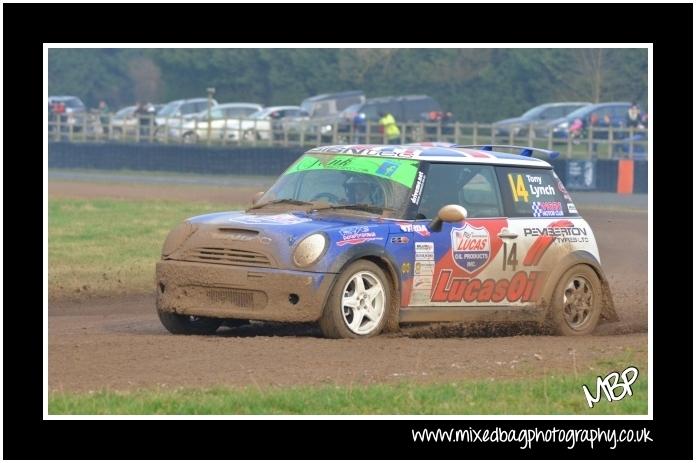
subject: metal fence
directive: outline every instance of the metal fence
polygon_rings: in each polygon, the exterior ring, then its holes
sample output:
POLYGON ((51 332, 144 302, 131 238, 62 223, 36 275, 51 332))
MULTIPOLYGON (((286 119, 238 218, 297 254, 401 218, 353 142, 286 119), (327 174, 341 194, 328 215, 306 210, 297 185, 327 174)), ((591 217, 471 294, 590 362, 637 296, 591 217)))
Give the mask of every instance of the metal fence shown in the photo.
MULTIPOLYGON (((377 123, 369 122, 359 127, 334 122, 306 120, 294 121, 274 121, 254 119, 231 119, 207 120, 179 118, 160 118, 153 115, 118 119, 112 115, 83 114, 54 116, 48 122, 49 141, 185 144, 254 147, 304 147, 331 144, 385 144, 389 142, 377 123)), ((416 122, 398 124, 401 132, 397 143, 432 142, 447 142, 459 144, 505 144, 544 147, 558 151, 567 159, 647 159, 648 133, 646 129, 607 127, 591 127, 578 135, 537 128, 533 125, 503 132, 493 124, 465 123, 416 122)))

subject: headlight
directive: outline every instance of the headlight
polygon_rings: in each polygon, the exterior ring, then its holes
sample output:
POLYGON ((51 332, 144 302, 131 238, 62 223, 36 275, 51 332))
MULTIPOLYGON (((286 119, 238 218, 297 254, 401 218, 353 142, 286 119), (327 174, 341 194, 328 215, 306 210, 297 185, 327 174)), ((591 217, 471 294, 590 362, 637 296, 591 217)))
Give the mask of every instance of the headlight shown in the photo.
POLYGON ((323 253, 326 247, 327 240, 323 234, 315 233, 303 239, 297 246, 293 254, 293 260, 296 266, 301 267, 306 267, 316 262, 323 253))
POLYGON ((183 222, 171 231, 165 241, 162 250, 162 257, 167 257, 179 248, 196 230, 196 226, 188 222, 183 222))

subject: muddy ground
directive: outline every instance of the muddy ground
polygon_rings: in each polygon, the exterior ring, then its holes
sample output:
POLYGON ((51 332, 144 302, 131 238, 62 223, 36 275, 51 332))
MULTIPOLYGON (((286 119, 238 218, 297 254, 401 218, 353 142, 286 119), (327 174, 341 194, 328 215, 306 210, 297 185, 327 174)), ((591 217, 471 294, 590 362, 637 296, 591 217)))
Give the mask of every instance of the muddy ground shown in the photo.
MULTIPOLYGON (((89 299, 79 302, 52 302, 49 307, 49 390, 86 391, 106 388, 122 390, 146 387, 212 386, 219 385, 261 387, 273 386, 339 384, 352 385, 402 381, 437 382, 474 378, 497 379, 538 376, 551 373, 586 373, 591 371, 603 375, 609 371, 597 371, 597 363, 603 359, 621 357, 627 349, 647 358, 648 297, 647 290, 647 212, 581 208, 584 217, 591 223, 598 240, 604 268, 609 277, 621 322, 600 325, 594 336, 575 338, 535 335, 525 326, 498 329, 448 324, 404 327, 401 333, 364 340, 328 340, 320 338, 316 327, 309 325, 258 323, 235 329, 221 328, 216 336, 198 337, 172 336, 161 326, 155 313, 153 295, 145 294, 108 299, 89 299)), ((83 198, 108 197, 214 201, 238 204, 246 202, 258 188, 246 186, 236 189, 218 187, 108 184, 79 182, 49 182, 49 196, 83 198)))

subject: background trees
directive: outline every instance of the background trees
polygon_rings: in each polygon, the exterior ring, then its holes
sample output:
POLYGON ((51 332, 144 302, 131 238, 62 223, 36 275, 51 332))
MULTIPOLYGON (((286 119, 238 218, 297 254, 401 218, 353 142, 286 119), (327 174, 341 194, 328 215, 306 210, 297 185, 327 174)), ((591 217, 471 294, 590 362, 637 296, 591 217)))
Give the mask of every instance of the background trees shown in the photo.
POLYGON ((596 101, 637 100, 645 110, 647 99, 647 50, 641 49, 278 49, 49 49, 49 94, 69 94, 81 97, 89 107, 94 107, 100 99, 106 99, 112 108, 128 105, 137 100, 164 102, 175 99, 205 96, 206 87, 216 87, 215 98, 220 102, 247 101, 265 104, 298 104, 303 99, 314 94, 353 89, 363 89, 369 97, 416 93, 427 94, 435 98, 461 121, 487 122, 518 115, 533 106, 549 101, 570 100, 596 101))

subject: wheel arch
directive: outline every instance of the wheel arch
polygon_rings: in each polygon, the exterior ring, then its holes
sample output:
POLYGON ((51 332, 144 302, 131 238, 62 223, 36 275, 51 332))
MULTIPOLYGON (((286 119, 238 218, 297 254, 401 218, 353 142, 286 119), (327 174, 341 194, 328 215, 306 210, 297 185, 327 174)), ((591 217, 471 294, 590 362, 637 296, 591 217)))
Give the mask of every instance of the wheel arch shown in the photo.
POLYGON ((590 266, 595 272, 601 282, 602 302, 601 317, 606 320, 611 322, 620 320, 616 311, 608 280, 598 260, 590 253, 586 251, 574 251, 563 258, 551 271, 542 292, 542 305, 549 307, 553 297, 553 294, 563 274, 571 268, 576 265, 582 264, 590 266))
MULTIPOLYGON (((399 306, 401 290, 401 282, 396 264, 392 257, 380 246, 372 244, 366 244, 366 245, 354 247, 334 261, 331 270, 332 273, 340 274, 350 265, 359 260, 367 260, 375 264, 385 273, 392 293, 391 302, 389 309, 388 319, 383 330, 385 332, 393 332, 398 330, 399 324, 399 306)), ((329 295, 333 290, 338 278, 335 278, 328 290, 324 299, 323 306, 323 310, 325 310, 329 295)))

